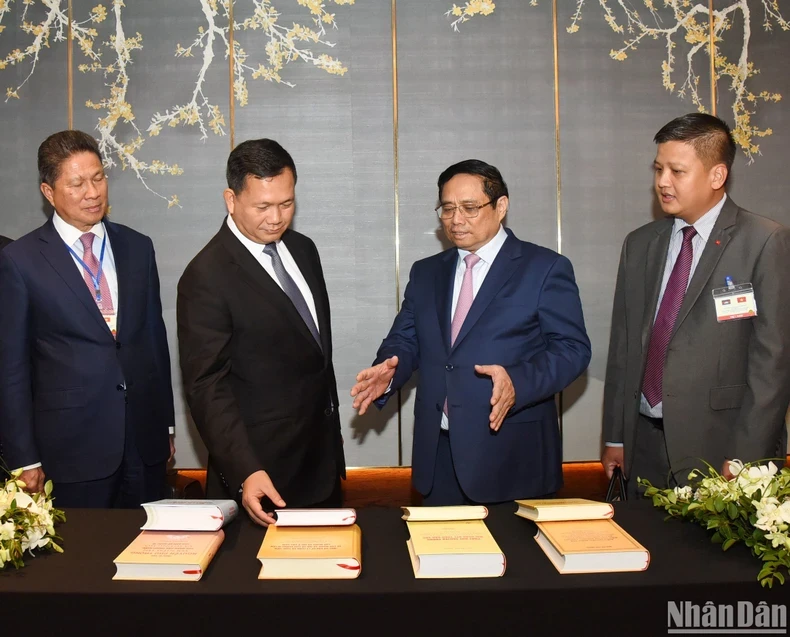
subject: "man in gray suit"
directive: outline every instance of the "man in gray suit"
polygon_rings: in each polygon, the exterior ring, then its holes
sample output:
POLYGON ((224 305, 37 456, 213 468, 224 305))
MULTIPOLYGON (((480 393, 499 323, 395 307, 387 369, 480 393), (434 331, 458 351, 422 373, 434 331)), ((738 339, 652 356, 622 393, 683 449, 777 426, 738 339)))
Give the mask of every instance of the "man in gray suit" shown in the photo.
POLYGON ((664 488, 687 482, 689 470, 705 461, 731 478, 727 460, 737 458, 745 462, 785 456, 787 443, 785 419, 790 393, 790 229, 738 207, 724 192, 736 151, 728 125, 712 115, 693 113, 668 122, 655 136, 654 185, 662 210, 669 216, 646 225, 627 235, 622 250, 614 298, 610 343, 604 394, 603 437, 606 444, 601 460, 609 478, 619 465, 628 479, 628 495, 637 495, 636 477, 648 478, 653 485, 664 488))

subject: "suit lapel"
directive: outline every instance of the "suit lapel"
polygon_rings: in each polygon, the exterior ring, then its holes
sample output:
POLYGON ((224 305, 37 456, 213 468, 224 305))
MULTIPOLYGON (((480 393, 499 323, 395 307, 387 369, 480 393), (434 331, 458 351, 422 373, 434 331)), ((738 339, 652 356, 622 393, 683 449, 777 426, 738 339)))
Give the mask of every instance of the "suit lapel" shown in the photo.
POLYGON ((41 229, 40 238, 42 243, 41 248, 42 255, 79 301, 107 335, 113 337, 96 304, 84 280, 80 275, 69 252, 62 239, 55 229, 51 218, 41 229))
POLYGON ((737 216, 738 207, 728 198, 723 207, 712 230, 686 292, 675 323, 673 334, 686 318, 705 287, 731 238, 731 232, 737 216))
POLYGON ((455 273, 458 257, 457 249, 453 248, 445 252, 440 262, 440 266, 436 274, 436 308, 443 342, 448 353, 451 348, 451 324, 452 302, 455 273))
MULTIPOLYGON (((330 337, 331 329, 328 302, 326 294, 325 284, 322 284, 316 260, 310 255, 301 242, 295 241, 293 233, 289 230, 283 235, 283 239, 289 251, 312 293, 315 306, 321 343, 321 348, 328 358, 331 347, 330 337)), ((300 316, 300 321, 310 336, 310 340, 315 344, 315 340, 300 316)))
POLYGON ((457 347, 474 326, 505 283, 509 280, 518 267, 522 256, 521 247, 517 239, 508 231, 508 237, 490 267, 485 279, 472 304, 454 344, 453 349, 457 347))
MULTIPOLYGON (((646 252, 644 279, 643 283, 646 296, 646 301, 642 322, 642 351, 647 351, 649 336, 651 332, 657 307, 658 297, 665 268, 668 250, 674 223, 672 219, 667 219, 665 223, 658 227, 655 235, 648 244, 646 252)), ((635 280, 640 284, 640 277, 635 280)))
POLYGON ((290 299, 275 281, 239 240, 235 237, 224 220, 218 235, 230 255, 230 261, 237 269, 241 278, 257 293, 263 297, 267 303, 273 304, 289 315, 291 323, 317 348, 319 346, 290 299))
MULTIPOLYGON (((133 286, 137 283, 131 275, 131 262, 132 256, 124 236, 111 222, 105 221, 104 225, 113 255, 115 265, 118 289, 118 302, 116 307, 117 319, 116 333, 120 336, 123 319, 126 313, 121 305, 120 301, 124 301, 124 305, 128 310, 130 301, 137 298, 133 292, 133 286)), ((147 280, 143 283, 147 285, 147 280)))

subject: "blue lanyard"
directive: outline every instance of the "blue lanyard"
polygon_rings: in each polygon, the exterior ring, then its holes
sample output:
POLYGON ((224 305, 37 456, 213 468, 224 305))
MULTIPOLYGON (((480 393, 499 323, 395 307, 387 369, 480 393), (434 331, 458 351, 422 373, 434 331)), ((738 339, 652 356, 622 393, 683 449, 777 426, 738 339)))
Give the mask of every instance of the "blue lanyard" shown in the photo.
POLYGON ((67 245, 67 248, 74 257, 88 273, 93 284, 97 302, 101 303, 102 299, 100 286, 102 273, 103 262, 105 251, 107 234, 106 227, 101 248, 98 272, 95 276, 90 268, 83 260, 73 249, 72 247, 67 245))

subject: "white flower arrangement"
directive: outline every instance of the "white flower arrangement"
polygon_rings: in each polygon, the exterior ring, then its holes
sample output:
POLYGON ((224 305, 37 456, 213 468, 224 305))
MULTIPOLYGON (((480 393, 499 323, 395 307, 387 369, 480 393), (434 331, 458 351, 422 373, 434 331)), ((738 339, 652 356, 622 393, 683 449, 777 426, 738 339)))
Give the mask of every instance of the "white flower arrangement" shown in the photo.
POLYGON ((54 508, 52 498, 52 482, 47 480, 44 492, 31 495, 24 491, 25 483, 20 479, 21 469, 11 473, 9 478, 0 484, 0 571, 10 564, 17 568, 24 566, 24 555, 26 551, 32 556, 35 549, 50 550, 62 553, 63 549, 58 543, 62 539, 55 533, 55 523, 66 521, 65 514, 62 510, 54 508))
POLYGON ((691 520, 713 531, 712 542, 721 544, 724 551, 741 540, 763 564, 757 578, 763 586, 771 587, 776 580, 783 585, 790 571, 790 468, 785 467, 779 470, 773 461, 766 464, 748 463, 734 460, 729 463, 729 471, 734 477, 731 481, 721 475, 708 463, 708 476, 696 469, 687 477, 692 484, 671 489, 659 489, 651 485, 649 481, 638 478, 638 483, 647 487, 645 495, 652 498, 654 506, 664 508, 671 517, 691 520))

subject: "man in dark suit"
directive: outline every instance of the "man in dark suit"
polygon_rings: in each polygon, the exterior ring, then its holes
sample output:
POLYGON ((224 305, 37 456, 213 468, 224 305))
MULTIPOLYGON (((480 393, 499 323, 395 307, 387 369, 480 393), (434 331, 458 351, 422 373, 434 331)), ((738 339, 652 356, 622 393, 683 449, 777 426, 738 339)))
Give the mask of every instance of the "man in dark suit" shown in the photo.
POLYGON ((159 283, 152 240, 126 227, 106 220, 108 188, 98 145, 89 134, 72 130, 53 134, 42 143, 37 154, 42 192, 55 209, 51 219, 0 252, 0 435, 4 444, 4 462, 10 469, 23 468, 22 478, 30 492, 42 491, 46 479, 53 480, 58 507, 137 507, 142 502, 164 496, 166 462, 174 451, 168 434, 174 424, 169 355, 159 293, 159 283))
POLYGON ((478 160, 468 160, 447 168, 438 179, 440 205, 436 209, 446 234, 456 247, 413 264, 401 309, 377 353, 374 366, 361 372, 351 393, 361 415, 374 399, 380 406, 420 368, 416 399, 412 463, 412 481, 427 505, 490 503, 554 494, 562 485, 561 446, 554 396, 586 370, 591 353, 572 267, 568 259, 546 248, 522 241, 501 226, 509 204, 507 188, 498 169, 478 160))
POLYGON ((663 488, 687 482, 689 469, 705 461, 730 477, 728 458, 746 462, 786 455, 785 413, 790 401, 790 283, 790 229, 740 208, 724 192, 737 149, 726 123, 708 114, 692 113, 669 122, 656 135, 655 190, 666 217, 648 224, 627 235, 622 251, 614 299, 604 401, 603 437, 606 443, 601 460, 609 476, 617 465, 623 468, 631 495, 637 495, 637 476, 663 488))
POLYGON ((218 232, 187 267, 178 285, 177 312, 181 367, 187 402, 209 454, 208 497, 236 497, 241 488, 241 502, 255 522, 264 525, 274 523, 271 507, 341 506, 340 477, 346 475, 333 364, 329 301, 317 248, 308 237, 289 229, 295 210, 296 167, 290 155, 273 139, 248 140, 235 148, 228 159, 225 203, 229 213, 218 232))
POLYGON ((5 247, 13 242, 13 240, 1 235, 0 236, 0 250, 1 250, 5 247))

